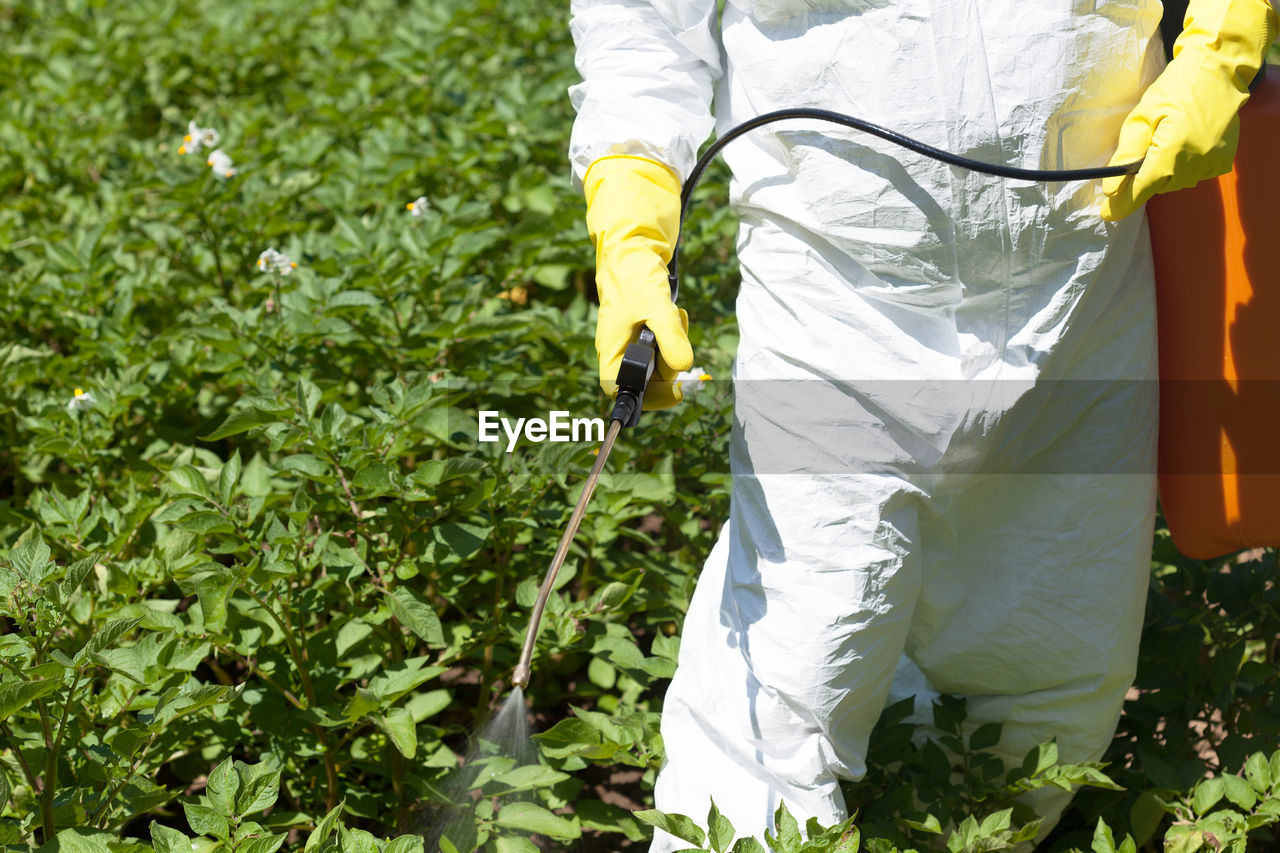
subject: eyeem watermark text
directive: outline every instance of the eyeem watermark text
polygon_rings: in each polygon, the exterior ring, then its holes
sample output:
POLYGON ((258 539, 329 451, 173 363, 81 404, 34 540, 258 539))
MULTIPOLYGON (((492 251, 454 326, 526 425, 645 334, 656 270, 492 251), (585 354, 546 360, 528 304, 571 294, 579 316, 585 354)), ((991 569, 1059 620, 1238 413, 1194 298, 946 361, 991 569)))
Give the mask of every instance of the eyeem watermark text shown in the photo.
POLYGON ((522 436, 528 442, 539 443, 546 441, 557 442, 602 442, 605 434, 605 421, 600 418, 571 418, 569 411, 551 411, 548 419, 536 418, 518 418, 514 420, 500 416, 500 412, 489 410, 479 411, 478 426, 478 441, 486 443, 502 441, 500 431, 505 434, 507 442, 506 453, 512 453, 522 436))

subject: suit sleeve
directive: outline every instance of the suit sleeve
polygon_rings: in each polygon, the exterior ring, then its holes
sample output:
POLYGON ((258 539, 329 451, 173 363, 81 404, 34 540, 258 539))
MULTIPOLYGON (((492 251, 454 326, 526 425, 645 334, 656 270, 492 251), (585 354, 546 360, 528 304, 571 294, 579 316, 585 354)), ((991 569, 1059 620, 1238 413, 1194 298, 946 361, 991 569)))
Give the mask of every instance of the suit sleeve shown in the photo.
POLYGON ((590 164, 599 157, 622 154, 653 158, 675 169, 683 181, 696 163, 697 150, 715 126, 710 107, 714 85, 722 71, 715 0, 572 0, 571 28, 576 46, 576 64, 583 81, 568 91, 577 116, 571 135, 569 154, 575 181, 580 182, 590 164))

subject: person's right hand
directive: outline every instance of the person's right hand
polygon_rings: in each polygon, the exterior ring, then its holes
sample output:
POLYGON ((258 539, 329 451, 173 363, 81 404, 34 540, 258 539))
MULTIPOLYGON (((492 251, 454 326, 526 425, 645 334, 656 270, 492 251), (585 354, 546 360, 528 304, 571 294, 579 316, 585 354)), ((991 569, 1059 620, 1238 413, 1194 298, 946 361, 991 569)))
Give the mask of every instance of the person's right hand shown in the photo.
POLYGON ((616 378, 626 346, 636 340, 642 327, 647 326, 655 335, 660 360, 644 396, 644 410, 668 408, 684 399, 680 388, 674 382, 678 373, 689 369, 693 363, 686 312, 676 307, 671 300, 667 269, 678 236, 680 217, 680 179, 666 166, 653 160, 631 156, 608 156, 593 161, 582 182, 588 207, 587 224, 597 252, 596 281, 600 302, 595 341, 599 360, 601 388, 612 397, 617 393, 616 378))

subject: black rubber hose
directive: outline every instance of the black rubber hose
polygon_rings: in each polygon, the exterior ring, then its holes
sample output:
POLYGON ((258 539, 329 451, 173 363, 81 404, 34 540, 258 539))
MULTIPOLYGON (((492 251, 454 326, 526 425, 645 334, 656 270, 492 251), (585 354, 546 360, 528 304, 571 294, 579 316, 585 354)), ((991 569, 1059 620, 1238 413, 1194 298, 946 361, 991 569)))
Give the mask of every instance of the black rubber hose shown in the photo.
POLYGON ((1097 179, 1135 174, 1141 165, 1141 161, 1125 165, 1082 169, 1054 170, 1025 169, 981 162, 930 146, 904 135, 858 118, 827 110, 808 108, 795 108, 769 112, 737 125, 722 135, 702 154, 684 185, 681 196, 680 229, 668 268, 672 300, 676 301, 678 294, 679 239, 683 234, 683 223, 691 201, 693 191, 711 160, 731 141, 766 124, 789 119, 817 119, 863 131, 913 151, 962 168, 1006 178, 1042 182, 1056 182, 1097 179))

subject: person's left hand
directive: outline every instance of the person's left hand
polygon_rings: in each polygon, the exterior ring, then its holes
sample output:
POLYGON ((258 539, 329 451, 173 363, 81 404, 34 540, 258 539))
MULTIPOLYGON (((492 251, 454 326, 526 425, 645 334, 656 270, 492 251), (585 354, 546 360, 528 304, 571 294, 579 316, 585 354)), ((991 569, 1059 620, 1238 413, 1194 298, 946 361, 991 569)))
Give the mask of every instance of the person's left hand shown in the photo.
POLYGON ((1162 74, 1152 83, 1122 125, 1117 149, 1109 165, 1121 165, 1144 160, 1136 175, 1104 179, 1102 217, 1113 222, 1132 213, 1154 194, 1189 187, 1202 180, 1224 174, 1231 169, 1239 135, 1238 109, 1248 98, 1248 87, 1278 29, 1277 13, 1267 0, 1191 0, 1182 32, 1174 44, 1174 57, 1162 74))

